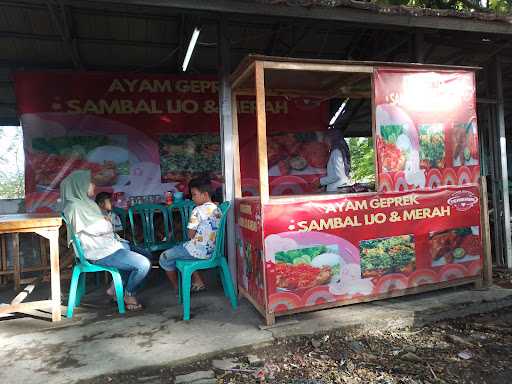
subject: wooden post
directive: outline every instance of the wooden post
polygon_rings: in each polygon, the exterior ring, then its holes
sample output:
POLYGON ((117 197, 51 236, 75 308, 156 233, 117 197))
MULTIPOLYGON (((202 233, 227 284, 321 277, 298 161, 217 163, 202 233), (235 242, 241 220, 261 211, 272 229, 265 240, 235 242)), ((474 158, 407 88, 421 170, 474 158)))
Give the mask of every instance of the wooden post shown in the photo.
MULTIPOLYGON (((7 264, 7 255, 6 236, 8 235, 1 235, 0 233, 0 249, 1 265, 0 272, 7 272, 8 267, 7 264)), ((3 276, 0 276, 0 284, 4 284, 7 280, 7 277, 3 276)))
POLYGON ((481 212, 481 230, 483 253, 483 261, 482 270, 483 286, 487 287, 491 286, 493 281, 492 260, 491 241, 489 219, 488 204, 487 181, 487 177, 483 176, 480 179, 480 190, 481 212))
POLYGON ((41 265, 43 266, 47 266, 48 264, 48 251, 47 240, 41 237, 39 237, 39 243, 40 255, 41 265))
POLYGON ((34 232, 48 239, 50 247, 51 284, 51 291, 52 313, 52 321, 61 321, 61 300, 60 277, 59 248, 59 232, 58 227, 54 229, 45 229, 37 230, 34 232))
POLYGON ((263 210, 263 205, 269 201, 269 190, 268 169, 267 148, 266 125, 265 89, 264 80, 264 66, 262 62, 256 62, 255 67, 256 108, 257 120, 257 148, 259 172, 260 196, 261 205, 263 210))
MULTIPOLYGON (((262 220, 262 229, 263 231, 264 221, 263 214, 265 206, 269 201, 269 187, 268 170, 267 147, 266 112, 265 101, 264 64, 261 62, 256 62, 255 67, 256 108, 257 118, 257 152, 258 156, 259 178, 260 205, 262 220)), ((261 232, 262 242, 262 260, 260 260, 263 265, 265 296, 265 316, 267 327, 275 324, 275 314, 269 310, 268 301, 265 262, 265 246, 263 236, 261 232)))
POLYGON ((12 249, 12 259, 14 275, 14 289, 17 293, 20 289, 21 283, 21 275, 20 268, 21 270, 20 261, 19 238, 19 233, 11 233, 12 249))

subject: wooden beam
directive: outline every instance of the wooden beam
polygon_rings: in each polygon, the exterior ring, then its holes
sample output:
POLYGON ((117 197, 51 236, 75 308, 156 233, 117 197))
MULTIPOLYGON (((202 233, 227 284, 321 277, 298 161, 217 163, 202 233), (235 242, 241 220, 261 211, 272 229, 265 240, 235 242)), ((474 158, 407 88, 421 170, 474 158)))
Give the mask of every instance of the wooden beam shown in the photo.
POLYGON ((47 7, 49 12, 55 28, 58 32, 63 42, 64 46, 70 57, 72 61, 75 68, 79 69, 83 69, 83 65, 77 49, 76 44, 71 36, 71 31, 69 26, 69 22, 66 16, 66 11, 62 3, 60 3, 61 11, 61 15, 60 17, 55 8, 57 5, 51 0, 46 0, 47 7))
POLYGON ((282 62, 265 61, 263 64, 265 69, 289 70, 308 71, 332 72, 359 73, 373 73, 373 67, 369 65, 368 66, 362 65, 354 65, 332 64, 301 63, 286 62, 282 62))
POLYGON ((237 90, 240 84, 254 73, 254 63, 251 63, 248 67, 244 68, 240 74, 236 70, 235 73, 230 77, 233 79, 231 84, 232 90, 237 90))
MULTIPOLYGON (((166 49, 179 47, 180 45, 175 43, 161 42, 146 40, 107 39, 105 38, 81 37, 76 37, 73 39, 77 42, 100 45, 116 46, 114 45, 133 47, 150 47, 166 49)), ((38 34, 21 32, 5 31, 0 31, 0 37, 4 38, 41 41, 59 42, 62 41, 62 37, 58 35, 38 34)), ((216 46, 205 46, 205 48, 209 48, 216 49, 216 46)))
POLYGON ((20 283, 21 278, 21 274, 20 267, 21 269, 20 260, 19 233, 13 233, 9 236, 11 236, 12 248, 12 262, 14 273, 14 290, 19 292, 21 281, 20 283))
POLYGON ((259 176, 259 191, 262 210, 264 204, 268 202, 269 198, 268 162, 267 155, 267 142, 265 94, 264 67, 264 62, 255 62, 255 78, 256 100, 257 132, 257 147, 259 176))
MULTIPOLYGON (((53 302, 50 300, 43 300, 37 301, 10 305, 2 306, 0 304, 0 314, 14 313, 37 309, 48 309, 52 308, 53 302)), ((59 312, 60 314, 60 307, 59 312)))

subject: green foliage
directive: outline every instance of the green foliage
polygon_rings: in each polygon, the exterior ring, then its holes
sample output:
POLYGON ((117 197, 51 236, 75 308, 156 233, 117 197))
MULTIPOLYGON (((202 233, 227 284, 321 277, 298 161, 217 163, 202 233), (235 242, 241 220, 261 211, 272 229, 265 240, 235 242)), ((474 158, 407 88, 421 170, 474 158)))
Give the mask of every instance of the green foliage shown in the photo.
POLYGON ((375 161, 373 143, 372 138, 361 138, 353 137, 347 139, 347 141, 351 155, 352 170, 351 175, 352 179, 357 182, 375 182, 375 161))
POLYGON ((486 2, 478 0, 374 0, 372 1, 379 5, 389 5, 393 6, 401 5, 413 7, 436 9, 441 9, 461 11, 471 11, 490 12, 502 15, 511 14, 512 0, 489 0, 486 2))
POLYGON ((23 175, 10 175, 7 177, 4 176, 4 171, 0 172, 0 177, 2 181, 0 184, 0 199, 16 199, 24 197, 24 179, 23 175))
POLYGON ((21 127, 0 127, 0 143, 7 143, 5 147, 3 145, 0 154, 0 199, 16 199, 23 198, 25 194, 24 187, 23 142, 21 127))

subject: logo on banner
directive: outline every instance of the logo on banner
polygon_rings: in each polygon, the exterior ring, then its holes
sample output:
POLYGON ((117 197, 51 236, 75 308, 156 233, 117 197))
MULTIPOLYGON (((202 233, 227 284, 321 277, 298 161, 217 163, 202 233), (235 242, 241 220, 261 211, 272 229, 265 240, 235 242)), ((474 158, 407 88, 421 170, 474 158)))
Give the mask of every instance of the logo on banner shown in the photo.
POLYGON ((477 204, 479 200, 476 195, 469 191, 460 191, 454 193, 448 198, 447 203, 451 206, 453 206, 456 210, 461 211, 466 211, 472 208, 477 204))

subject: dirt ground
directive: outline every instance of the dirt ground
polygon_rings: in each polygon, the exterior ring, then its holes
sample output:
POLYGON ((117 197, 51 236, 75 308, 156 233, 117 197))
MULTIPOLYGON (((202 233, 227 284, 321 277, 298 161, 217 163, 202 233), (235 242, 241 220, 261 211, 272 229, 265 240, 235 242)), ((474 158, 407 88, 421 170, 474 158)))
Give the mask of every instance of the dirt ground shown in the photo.
MULTIPOLYGON (((138 383, 173 383, 175 376, 197 371, 214 369, 217 383, 249 383, 318 384, 322 383, 375 384, 435 384, 440 383, 495 384, 507 384, 512 382, 512 306, 501 311, 442 322, 418 328, 398 330, 375 330, 371 331, 317 335, 312 338, 299 338, 283 341, 265 349, 226 356, 216 357, 216 359, 225 359, 233 368, 226 371, 213 368, 211 360, 204 360, 191 365, 174 368, 162 367, 110 376, 104 376, 82 382, 82 384, 119 383, 127 384, 138 383), (261 360, 250 365, 248 359, 249 354, 255 355, 261 360)), ((506 273, 496 275, 498 285, 511 284, 511 275, 506 273)))

